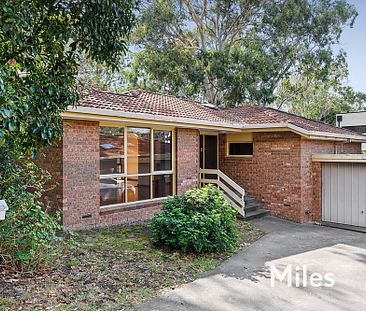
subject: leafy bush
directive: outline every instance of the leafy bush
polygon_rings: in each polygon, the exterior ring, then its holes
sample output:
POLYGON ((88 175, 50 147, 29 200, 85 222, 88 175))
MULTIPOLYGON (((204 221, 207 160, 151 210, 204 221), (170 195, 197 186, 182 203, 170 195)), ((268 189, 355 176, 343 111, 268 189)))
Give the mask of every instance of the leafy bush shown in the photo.
POLYGON ((238 240, 238 235, 236 223, 236 212, 232 206, 223 198, 222 194, 218 188, 212 185, 209 185, 202 188, 191 190, 182 195, 175 197, 164 202, 162 212, 155 215, 151 222, 152 240, 154 244, 178 249, 184 252, 192 252, 199 253, 221 251, 230 251, 236 244, 238 240))
POLYGON ((59 217, 50 215, 46 213, 45 208, 39 199, 44 192, 45 183, 50 179, 50 175, 46 171, 39 168, 33 163, 23 158, 18 161, 15 165, 10 161, 4 161, 0 174, 0 197, 6 200, 9 206, 9 211, 7 212, 6 219, 0 222, 0 268, 13 269, 25 271, 36 270, 46 268, 53 259, 56 254, 58 243, 54 243, 57 239, 56 235, 56 231, 60 229, 59 217))

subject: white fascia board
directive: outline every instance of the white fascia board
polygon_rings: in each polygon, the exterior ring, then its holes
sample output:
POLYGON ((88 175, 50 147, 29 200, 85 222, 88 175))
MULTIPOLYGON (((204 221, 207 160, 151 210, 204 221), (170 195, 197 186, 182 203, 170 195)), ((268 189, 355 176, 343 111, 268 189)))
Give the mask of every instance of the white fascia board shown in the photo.
POLYGON ((251 130, 260 129, 287 128, 290 130, 310 139, 332 139, 346 141, 366 142, 366 135, 363 139, 362 135, 351 135, 314 131, 310 131, 298 126, 292 124, 286 123, 249 124, 245 124, 214 122, 209 121, 185 118, 156 115, 141 113, 130 113, 106 109, 82 107, 78 106, 78 107, 69 106, 67 112, 73 112, 77 113, 95 115, 113 117, 118 117, 130 119, 143 120, 159 122, 170 122, 184 125, 187 124, 201 126, 206 126, 240 130, 253 129, 251 130))
POLYGON ((259 129, 282 128, 287 128, 292 131, 297 133, 307 138, 319 139, 319 138, 323 137, 324 139, 329 138, 333 139, 347 140, 366 142, 366 135, 363 139, 362 135, 349 135, 334 133, 314 131, 310 131, 295 125, 287 123, 269 123, 267 124, 249 124, 242 127, 244 129, 259 129))
POLYGON ((227 128, 241 129, 243 125, 239 124, 219 122, 200 120, 187 118, 173 117, 168 116, 156 115, 141 113, 133 113, 113 110, 105 109, 94 108, 80 107, 76 107, 68 106, 67 112, 83 113, 87 114, 126 118, 141 120, 154 121, 170 122, 182 124, 189 124, 207 126, 211 126, 227 128))
POLYGON ((335 133, 326 132, 312 131, 307 130, 292 124, 288 124, 288 127, 297 131, 301 130, 304 134, 310 138, 322 137, 337 138, 338 138, 349 141, 353 141, 366 142, 366 136, 364 137, 361 135, 350 135, 335 133))

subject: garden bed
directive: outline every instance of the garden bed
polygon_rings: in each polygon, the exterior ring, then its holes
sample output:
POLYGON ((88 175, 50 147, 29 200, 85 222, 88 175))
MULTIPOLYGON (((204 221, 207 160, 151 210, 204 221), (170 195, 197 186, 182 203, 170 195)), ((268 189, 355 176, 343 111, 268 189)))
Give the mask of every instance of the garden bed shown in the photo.
POLYGON ((21 275, 14 273, 0 273, 0 310, 122 310, 127 307, 143 302, 166 290, 172 289, 185 283, 192 281, 218 266, 221 262, 240 249, 246 247, 261 236, 262 232, 243 221, 237 220, 240 232, 240 244, 234 252, 226 253, 203 255, 183 254, 153 247, 150 241, 150 234, 147 224, 120 227, 93 231, 79 234, 76 239, 77 243, 60 250, 60 255, 55 262, 54 270, 41 274, 21 275))

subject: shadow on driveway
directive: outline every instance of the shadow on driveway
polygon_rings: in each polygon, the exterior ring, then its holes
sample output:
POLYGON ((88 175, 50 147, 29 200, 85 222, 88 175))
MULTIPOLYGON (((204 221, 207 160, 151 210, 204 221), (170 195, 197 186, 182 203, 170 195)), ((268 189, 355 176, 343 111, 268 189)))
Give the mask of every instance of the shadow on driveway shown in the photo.
POLYGON ((166 293, 148 303, 139 306, 134 310, 157 310, 161 311, 184 310, 215 310, 219 311, 246 310, 366 310, 366 289, 365 285, 366 275, 366 234, 308 224, 298 224, 271 217, 266 217, 250 222, 255 226, 264 231, 266 235, 246 249, 233 256, 213 271, 204 277, 175 290, 166 293), (307 278, 314 272, 323 275, 330 272, 336 284, 332 287, 323 286, 319 287, 305 286, 295 287, 296 275, 302 282, 305 273, 307 278), (288 265, 292 265, 292 287, 288 286, 285 280, 281 282, 277 280, 272 288, 269 265, 274 265, 280 272, 284 271, 288 265), (307 270, 304 272, 304 264, 307 270))

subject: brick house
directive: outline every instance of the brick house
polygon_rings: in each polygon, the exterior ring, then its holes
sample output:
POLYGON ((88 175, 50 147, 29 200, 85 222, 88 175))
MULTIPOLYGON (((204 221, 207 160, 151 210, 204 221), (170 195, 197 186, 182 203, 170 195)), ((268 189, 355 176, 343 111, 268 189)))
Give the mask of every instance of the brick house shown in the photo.
POLYGON ((58 186, 45 197, 53 207, 62 210, 64 230, 81 230, 147 219, 160 210, 162 200, 170 195, 179 194, 208 182, 217 182, 227 197, 246 217, 259 215, 268 211, 273 215, 297 222, 319 221, 321 216, 321 165, 311 161, 312 154, 360 153, 364 137, 353 132, 268 108, 250 106, 225 109, 219 109, 192 101, 171 96, 141 91, 133 91, 121 94, 97 91, 87 96, 75 108, 71 107, 64 115, 64 136, 57 146, 48 148, 38 160, 41 165, 50 171, 58 186))

